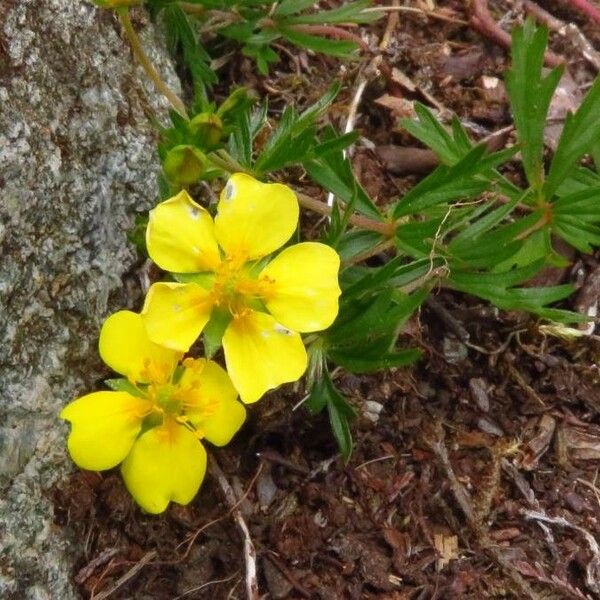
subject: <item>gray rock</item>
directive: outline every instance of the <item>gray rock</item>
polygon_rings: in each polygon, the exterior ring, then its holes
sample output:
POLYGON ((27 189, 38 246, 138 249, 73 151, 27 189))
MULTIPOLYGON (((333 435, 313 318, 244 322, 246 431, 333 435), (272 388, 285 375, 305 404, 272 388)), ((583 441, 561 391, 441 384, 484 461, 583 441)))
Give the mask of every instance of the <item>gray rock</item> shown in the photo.
MULTIPOLYGON (((136 255, 126 237, 136 213, 147 210, 157 199, 156 137, 147 114, 151 113, 165 122, 166 106, 134 63, 113 15, 80 0, 1 0, 0 13, 0 598, 48 598, 64 600, 78 597, 70 580, 79 544, 53 523, 51 489, 74 469, 65 451, 67 428, 57 417, 62 406, 77 396, 94 390, 108 373, 99 360, 96 347, 99 326, 107 314, 121 307, 139 308, 140 298, 135 272, 136 255)), ((178 85, 163 45, 151 26, 144 24, 142 38, 160 70, 174 86, 178 85)))

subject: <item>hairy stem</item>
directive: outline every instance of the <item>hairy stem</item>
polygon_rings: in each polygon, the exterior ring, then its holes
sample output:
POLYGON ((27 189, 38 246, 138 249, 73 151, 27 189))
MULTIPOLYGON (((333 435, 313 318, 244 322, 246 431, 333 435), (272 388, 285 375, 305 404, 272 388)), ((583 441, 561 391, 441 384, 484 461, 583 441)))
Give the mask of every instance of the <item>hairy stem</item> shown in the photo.
POLYGON ((176 111, 183 117, 189 119, 183 102, 171 89, 163 80, 146 53, 137 34, 134 29, 130 18, 128 9, 118 10, 119 18, 126 36, 129 42, 135 57, 156 87, 167 99, 176 111))

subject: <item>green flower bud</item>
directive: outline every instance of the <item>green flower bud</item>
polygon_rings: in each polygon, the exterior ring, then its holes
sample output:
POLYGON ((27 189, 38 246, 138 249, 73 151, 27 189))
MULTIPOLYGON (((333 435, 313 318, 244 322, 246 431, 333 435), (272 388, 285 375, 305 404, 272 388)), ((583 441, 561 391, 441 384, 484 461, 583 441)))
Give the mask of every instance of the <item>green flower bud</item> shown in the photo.
POLYGON ((198 144, 204 147, 211 148, 217 145, 221 139, 223 131, 223 125, 222 121, 216 114, 210 113, 200 113, 193 118, 190 123, 190 128, 198 144))
POLYGON ((142 0, 92 0, 96 5, 103 8, 114 9, 135 6, 141 4, 142 0))
POLYGON ((201 151, 194 147, 189 145, 180 145, 169 150, 163 162, 163 167, 166 177, 173 183, 177 183, 183 185, 188 185, 197 182, 205 171, 208 165, 207 157, 201 151))

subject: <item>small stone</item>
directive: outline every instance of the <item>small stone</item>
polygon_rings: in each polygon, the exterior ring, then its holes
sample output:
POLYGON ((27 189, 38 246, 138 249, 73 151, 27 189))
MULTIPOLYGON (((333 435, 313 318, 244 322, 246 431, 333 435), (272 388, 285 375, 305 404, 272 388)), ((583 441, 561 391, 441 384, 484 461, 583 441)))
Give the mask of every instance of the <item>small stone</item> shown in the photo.
POLYGON ((479 409, 484 412, 488 412, 490 407, 489 397, 487 391, 488 386, 486 381, 482 378, 471 378, 469 382, 469 387, 472 397, 479 409))

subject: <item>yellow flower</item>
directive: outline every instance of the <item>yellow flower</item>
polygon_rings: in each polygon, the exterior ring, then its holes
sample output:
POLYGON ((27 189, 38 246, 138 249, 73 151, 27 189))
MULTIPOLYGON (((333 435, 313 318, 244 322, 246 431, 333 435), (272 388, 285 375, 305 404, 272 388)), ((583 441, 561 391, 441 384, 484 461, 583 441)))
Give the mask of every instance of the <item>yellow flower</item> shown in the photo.
POLYGON ((234 174, 222 191, 215 220, 184 191, 160 204, 151 212, 146 239, 149 253, 154 262, 163 269, 176 273, 200 273, 193 283, 156 283, 149 291, 142 313, 148 336, 157 344, 182 352, 187 351, 201 333, 215 311, 231 319, 225 330, 222 341, 228 372, 243 402, 255 402, 268 390, 300 378, 306 369, 307 356, 300 333, 318 331, 327 328, 337 316, 340 291, 338 283, 339 255, 330 247, 322 243, 306 242, 290 246, 282 251, 265 266, 264 258, 280 248, 291 238, 298 224, 299 208, 296 196, 290 188, 281 184, 264 184, 245 174, 234 174))
POLYGON ((125 391, 100 391, 78 398, 64 408, 60 416, 72 424, 67 446, 75 463, 83 469, 99 471, 109 469, 121 463, 121 470, 126 486, 139 505, 150 513, 159 513, 165 510, 171 500, 182 505, 189 503, 197 493, 206 471, 206 452, 199 439, 205 438, 219 447, 227 444, 245 421, 245 408, 236 400, 237 394, 226 372, 213 361, 187 358, 178 369, 179 353, 154 344, 147 337, 140 315, 129 311, 120 311, 110 316, 103 325, 99 345, 101 357, 108 366, 129 379, 132 393, 125 391))

